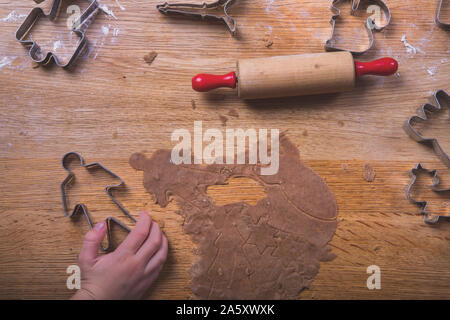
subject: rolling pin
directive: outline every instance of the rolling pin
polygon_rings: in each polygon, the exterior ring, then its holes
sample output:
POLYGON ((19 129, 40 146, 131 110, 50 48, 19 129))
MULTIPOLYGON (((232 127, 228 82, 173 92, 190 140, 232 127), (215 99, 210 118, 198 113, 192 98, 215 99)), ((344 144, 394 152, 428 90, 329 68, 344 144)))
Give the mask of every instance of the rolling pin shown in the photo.
POLYGON ((238 96, 243 99, 254 99, 284 97, 349 91, 355 87, 356 78, 366 75, 388 76, 397 72, 398 64, 396 60, 391 58, 383 58, 369 62, 359 62, 354 60, 351 52, 333 52, 327 53, 292 55, 237 60, 237 71, 222 75, 199 74, 192 78, 192 86, 195 91, 205 92, 222 87, 237 88, 238 96))

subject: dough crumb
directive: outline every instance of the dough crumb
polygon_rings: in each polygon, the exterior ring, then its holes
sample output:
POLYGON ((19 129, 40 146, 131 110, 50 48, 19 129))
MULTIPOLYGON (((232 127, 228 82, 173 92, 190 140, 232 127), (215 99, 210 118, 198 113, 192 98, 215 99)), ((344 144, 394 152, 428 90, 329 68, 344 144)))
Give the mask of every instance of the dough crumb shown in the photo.
POLYGON ((226 116, 221 115, 219 116, 220 120, 221 121, 223 126, 226 126, 228 119, 226 116))
POLYGON ((272 34, 270 33, 266 33, 262 40, 264 42, 264 46, 267 48, 271 48, 274 43, 272 34))
POLYGON ((231 109, 228 113, 228 115, 234 117, 239 118, 239 114, 238 113, 235 109, 231 109))
POLYGON ((147 64, 151 65, 157 56, 158 54, 154 51, 153 51, 149 53, 144 56, 144 60, 147 64))
POLYGON ((364 166, 364 179, 368 182, 373 182, 375 178, 376 174, 376 172, 374 168, 368 163, 367 162, 364 166))
POLYGON ((192 99, 191 102, 192 109, 195 110, 196 108, 196 103, 194 99, 192 99))

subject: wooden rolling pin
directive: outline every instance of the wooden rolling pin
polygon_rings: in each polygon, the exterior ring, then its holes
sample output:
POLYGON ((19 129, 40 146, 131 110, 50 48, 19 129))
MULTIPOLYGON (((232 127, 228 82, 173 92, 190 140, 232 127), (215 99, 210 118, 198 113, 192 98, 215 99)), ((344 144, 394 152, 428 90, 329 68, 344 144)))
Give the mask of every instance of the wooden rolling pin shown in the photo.
POLYGON ((362 62, 354 61, 352 54, 348 52, 334 52, 328 53, 293 55, 238 60, 237 65, 237 70, 224 75, 218 75, 200 74, 193 77, 192 82, 193 89, 200 92, 205 92, 221 87, 238 88, 238 97, 245 99, 253 99, 282 97, 341 92, 350 90, 354 88, 356 78, 365 75, 372 75, 387 76, 396 73, 398 68, 398 62, 391 58, 384 58, 369 62, 362 62))

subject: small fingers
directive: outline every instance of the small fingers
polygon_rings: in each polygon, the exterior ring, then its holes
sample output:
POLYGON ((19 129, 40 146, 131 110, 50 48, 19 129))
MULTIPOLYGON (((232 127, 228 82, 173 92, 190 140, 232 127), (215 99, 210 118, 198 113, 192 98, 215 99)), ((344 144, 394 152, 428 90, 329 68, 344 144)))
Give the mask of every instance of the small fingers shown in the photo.
POLYGON ((142 245, 136 254, 146 264, 152 257, 160 248, 162 244, 162 240, 163 234, 159 226, 156 222, 153 222, 151 228, 150 233, 146 240, 142 245))
POLYGON ((103 220, 94 226, 94 228, 89 231, 85 236, 84 242, 78 258, 80 265, 86 264, 89 265, 93 265, 96 258, 97 258, 100 245, 106 233, 106 224, 103 220))
POLYGON ((141 212, 137 223, 133 230, 130 232, 126 238, 118 248, 117 250, 122 251, 128 251, 134 253, 136 253, 147 238, 149 234, 152 223, 151 219, 147 212, 141 212))
POLYGON ((160 272, 167 258, 168 250, 168 242, 167 238, 163 235, 162 236, 162 244, 160 248, 153 256, 148 263, 146 267, 144 272, 148 274, 156 271, 157 275, 160 272))

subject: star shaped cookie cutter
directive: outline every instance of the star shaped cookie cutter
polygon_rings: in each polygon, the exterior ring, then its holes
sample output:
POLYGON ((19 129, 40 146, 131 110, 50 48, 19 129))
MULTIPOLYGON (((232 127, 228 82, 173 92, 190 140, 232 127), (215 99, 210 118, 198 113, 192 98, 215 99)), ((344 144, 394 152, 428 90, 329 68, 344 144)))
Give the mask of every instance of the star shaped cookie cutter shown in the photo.
POLYGON ((41 57, 41 50, 38 44, 30 38, 31 39, 25 39, 25 38, 40 18, 45 17, 52 21, 57 20, 63 0, 54 0, 49 13, 45 13, 42 8, 38 7, 33 8, 16 32, 15 36, 16 40, 26 46, 30 46, 29 55, 34 62, 45 66, 54 60, 56 65, 66 69, 72 66, 76 60, 81 55, 87 44, 87 39, 85 36, 84 32, 92 20, 92 19, 98 12, 99 6, 97 0, 87 0, 91 3, 88 7, 73 24, 71 29, 80 39, 76 49, 70 59, 65 63, 61 63, 60 61, 54 53, 50 51, 43 57, 41 57))
MULTIPOLYGON (((379 32, 385 29, 390 23, 391 18, 391 14, 390 10, 386 4, 381 0, 371 0, 371 2, 380 7, 383 11, 387 20, 385 26, 380 26, 376 25, 375 21, 370 17, 366 20, 365 27, 369 40, 369 44, 367 48, 361 51, 351 51, 347 49, 343 48, 337 46, 335 42, 335 37, 336 21, 341 14, 341 10, 336 6, 344 0, 333 0, 331 5, 331 9, 335 14, 331 17, 330 23, 332 27, 331 37, 326 42, 324 47, 326 51, 347 51, 351 52, 354 56, 358 56, 364 54, 372 48, 374 44, 374 30, 379 32)), ((360 4, 363 0, 348 0, 352 1, 352 5, 350 13, 353 16, 358 9, 360 4)))
POLYGON ((445 23, 440 20, 440 15, 441 9, 443 5, 443 1, 445 0, 439 0, 438 2, 438 6, 436 10, 435 19, 435 21, 436 25, 445 30, 450 30, 450 23, 445 23))
MULTIPOLYGON (((87 221, 90 229, 92 229, 94 224, 88 212, 87 206, 81 203, 76 203, 71 213, 69 212, 66 188, 69 184, 73 182, 75 175, 67 166, 68 158, 74 156, 78 158, 82 167, 88 170, 96 169, 100 169, 119 180, 118 184, 107 185, 104 190, 109 197, 119 208, 124 214, 134 222, 136 222, 136 220, 124 207, 121 203, 112 196, 111 190, 116 189, 123 186, 124 184, 123 180, 118 176, 97 162, 86 164, 80 154, 73 152, 69 152, 62 157, 62 167, 68 172, 68 176, 63 181, 60 186, 62 199, 63 211, 64 216, 71 218, 78 214, 83 214, 87 221)), ((109 251, 111 248, 111 226, 114 222, 129 233, 130 229, 112 216, 106 218, 105 222, 107 226, 107 245, 105 248, 102 244, 100 248, 104 251, 109 251)))
POLYGON ((418 206, 420 210, 420 214, 424 215, 424 222, 428 224, 436 224, 440 218, 450 218, 450 216, 445 214, 441 215, 431 215, 426 211, 427 207, 427 201, 417 201, 411 197, 411 190, 416 181, 417 175, 420 171, 424 172, 431 176, 432 180, 432 185, 430 186, 431 190, 439 193, 443 193, 450 192, 450 188, 444 189, 438 187, 440 180, 436 170, 430 170, 425 168, 419 163, 412 169, 411 169, 409 173, 411 177, 409 184, 406 191, 406 196, 409 201, 414 204, 418 206))
POLYGON ((194 17, 200 18, 203 20, 207 19, 211 19, 221 21, 226 25, 232 35, 235 35, 237 26, 236 20, 228 14, 228 9, 234 4, 236 0, 219 0, 217 1, 208 3, 204 2, 201 4, 179 3, 173 3, 173 4, 165 2, 164 4, 157 5, 156 7, 161 13, 166 14, 175 14, 194 17), (216 11, 220 9, 224 11, 224 15, 219 15, 207 13, 211 11, 216 11))
POLYGON ((403 128, 406 133, 414 140, 417 142, 429 145, 433 147, 435 153, 446 166, 450 168, 450 160, 449 156, 443 149, 439 142, 436 138, 426 138, 419 133, 414 127, 414 123, 419 122, 425 122, 429 119, 426 113, 441 112, 446 106, 449 111, 450 116, 450 99, 448 94, 443 90, 437 90, 429 99, 429 103, 424 104, 419 110, 418 113, 421 115, 416 115, 412 116, 404 123, 403 128))

